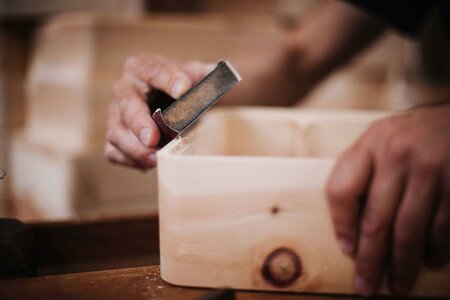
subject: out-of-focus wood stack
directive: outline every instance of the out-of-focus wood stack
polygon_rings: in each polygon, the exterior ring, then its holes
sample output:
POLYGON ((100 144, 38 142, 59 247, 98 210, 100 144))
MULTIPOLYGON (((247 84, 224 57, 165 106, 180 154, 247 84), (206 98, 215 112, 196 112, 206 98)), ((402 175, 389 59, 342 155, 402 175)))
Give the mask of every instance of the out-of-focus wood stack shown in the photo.
MULTIPOLYGON (((28 66, 29 58, 33 50, 33 42, 34 32, 37 26, 50 15, 60 12, 65 12, 73 10, 111 12, 134 15, 143 13, 145 6, 145 0, 110 0, 90 1, 86 0, 60 1, 44 0, 40 1, 26 0, 0 0, 0 169, 9 171, 11 167, 9 157, 9 140, 15 131, 23 127, 25 117, 24 100, 24 83, 28 66)), ((8 192, 11 182, 11 176, 6 176, 0 184, 0 215, 10 214, 2 207, 7 207, 8 192)))
POLYGON ((332 107, 341 108, 353 108, 383 110, 396 110, 409 108, 412 104, 408 95, 411 83, 408 82, 408 77, 417 72, 414 63, 418 48, 418 43, 411 39, 402 36, 389 30, 369 47, 350 61, 346 66, 335 71, 316 87, 312 91, 301 103, 305 106, 328 108, 332 107))
POLYGON ((264 17, 260 19, 213 16, 192 17, 186 16, 151 16, 145 19, 127 19, 122 17, 91 15, 58 15, 44 27, 38 37, 26 87, 28 116, 24 132, 15 136, 12 147, 13 192, 19 209, 25 207, 27 212, 39 217, 63 217, 75 214, 84 215, 112 211, 131 211, 156 208, 156 175, 154 171, 145 174, 138 171, 112 165, 106 161, 102 154, 105 134, 105 124, 107 107, 112 97, 111 86, 119 78, 125 58, 133 53, 146 52, 156 52, 180 60, 196 58, 208 61, 216 61, 224 57, 229 57, 234 51, 247 52, 264 46, 278 38, 276 20, 264 17))
MULTIPOLYGON (((23 22, 18 24, 10 20, 6 20, 0 17, 0 171, 0 175, 4 172, 8 173, 8 141, 12 131, 17 128, 23 125, 24 120, 22 110, 24 103, 23 82, 25 77, 28 51, 26 42, 31 33, 31 26, 30 22, 23 22)), ((5 196, 7 192, 7 185, 10 177, 6 174, 4 178, 0 181, 0 216, 4 214, 6 205, 5 196)))

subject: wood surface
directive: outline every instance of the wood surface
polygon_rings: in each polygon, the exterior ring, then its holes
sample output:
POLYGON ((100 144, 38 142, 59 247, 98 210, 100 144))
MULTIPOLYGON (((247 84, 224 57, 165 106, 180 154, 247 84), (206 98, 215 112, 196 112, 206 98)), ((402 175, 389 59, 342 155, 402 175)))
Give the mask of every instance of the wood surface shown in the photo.
MULTIPOLYGON (((162 300, 185 299, 217 299, 205 297, 212 294, 205 289, 179 287, 167 283, 161 279, 159 266, 153 264, 158 254, 158 220, 155 214, 112 218, 100 218, 85 220, 74 220, 62 222, 30 223, 36 243, 38 277, 4 280, 0 280, 0 299, 97 299, 158 299, 162 300)), ((321 295, 304 293, 298 294, 261 292, 235 291, 236 300, 286 300, 290 299, 309 300, 355 299, 358 297, 347 295, 321 295)))
POLYGON ((11 153, 11 167, 8 178, 13 188, 13 198, 15 217, 27 220, 46 219, 51 220, 64 218, 126 214, 137 212, 151 212, 157 210, 157 184, 156 171, 154 170, 145 173, 138 170, 123 167, 112 164, 100 153, 87 153, 77 154, 64 152, 47 145, 37 144, 29 141, 21 135, 17 135, 12 142, 11 153))
POLYGON ((35 222, 30 224, 34 238, 34 255, 37 266, 37 272, 38 276, 47 275, 69 273, 121 268, 155 264, 159 263, 159 243, 158 218, 156 214, 143 214, 141 215, 123 215, 119 217, 102 217, 77 219, 55 222, 35 222))
MULTIPOLYGON (((35 248, 37 261, 38 277, 7 280, 0 280, 0 299, 94 299, 98 300, 107 299, 197 299, 207 294, 209 290, 177 287, 164 282, 160 277, 158 265, 150 265, 157 262, 159 248, 158 237, 158 219, 156 215, 143 215, 111 218, 98 218, 57 222, 29 223, 36 241, 35 248), (134 265, 139 267, 130 268, 134 265)), ((335 299, 330 296, 321 296, 263 293, 237 292, 236 299, 252 300, 257 299, 277 300, 292 299, 314 299, 318 300, 335 299)), ((339 299, 350 299, 350 297, 339 297, 339 299)))
MULTIPOLYGON (((17 300, 26 299, 94 299, 99 300, 108 299, 131 299, 135 300, 144 299, 172 300, 197 299, 207 293, 207 289, 184 288, 171 285, 163 281, 160 277, 159 266, 147 266, 143 267, 82 273, 9 280, 0 281, 0 299, 13 299, 17 300)), ((344 297, 340 296, 336 298, 332 296, 304 294, 306 295, 238 291, 235 299, 242 300, 287 300, 291 299, 310 300, 354 299, 354 297, 344 297)))
MULTIPOLYGON (((199 124, 182 139, 174 140, 158 153, 158 164, 161 260, 161 273, 164 280, 177 285, 208 287, 228 286, 239 289, 316 292, 321 293, 353 293, 353 261, 341 252, 336 241, 324 193, 325 182, 334 162, 334 157, 351 144, 370 122, 379 118, 384 114, 352 111, 316 111, 280 109, 237 109, 222 109, 206 114, 199 124)), ((450 296, 450 265, 440 272, 423 271, 414 291, 414 295, 450 296)))

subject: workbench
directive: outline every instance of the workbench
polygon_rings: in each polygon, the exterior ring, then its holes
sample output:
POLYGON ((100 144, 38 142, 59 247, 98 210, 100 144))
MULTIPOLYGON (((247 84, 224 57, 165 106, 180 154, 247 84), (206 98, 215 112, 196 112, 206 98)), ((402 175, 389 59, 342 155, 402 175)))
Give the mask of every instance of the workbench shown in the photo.
MULTIPOLYGON (((105 218, 37 223, 30 224, 35 240, 35 253, 37 264, 37 277, 31 277, 0 280, 0 299, 134 299, 203 299, 212 290, 196 288, 179 287, 166 283, 160 278, 159 261, 158 218, 156 214, 115 218, 105 218)), ((318 300, 347 299, 358 299, 354 296, 280 293, 235 291, 235 299, 244 300, 263 299, 267 300, 304 299, 318 300)))

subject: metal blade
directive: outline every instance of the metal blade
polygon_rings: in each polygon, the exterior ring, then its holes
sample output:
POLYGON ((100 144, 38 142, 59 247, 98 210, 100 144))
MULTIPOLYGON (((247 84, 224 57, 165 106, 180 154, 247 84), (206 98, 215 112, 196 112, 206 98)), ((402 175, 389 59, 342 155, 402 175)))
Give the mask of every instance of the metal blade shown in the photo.
POLYGON ((187 127, 220 99, 224 95, 242 79, 232 66, 226 61, 222 61, 217 64, 216 68, 203 79, 182 96, 170 106, 161 113, 168 126, 177 131, 180 132, 187 127))

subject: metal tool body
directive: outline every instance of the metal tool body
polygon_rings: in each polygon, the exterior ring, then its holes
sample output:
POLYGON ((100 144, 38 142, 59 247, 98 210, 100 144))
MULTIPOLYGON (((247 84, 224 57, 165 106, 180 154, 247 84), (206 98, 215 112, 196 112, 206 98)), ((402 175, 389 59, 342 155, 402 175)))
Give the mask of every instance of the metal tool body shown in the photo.
POLYGON ((161 133, 161 139, 158 146, 162 147, 180 134, 185 129, 194 122, 207 110, 213 105, 242 79, 228 61, 220 61, 217 65, 214 70, 163 111, 157 109, 152 117, 160 129, 161 133))

